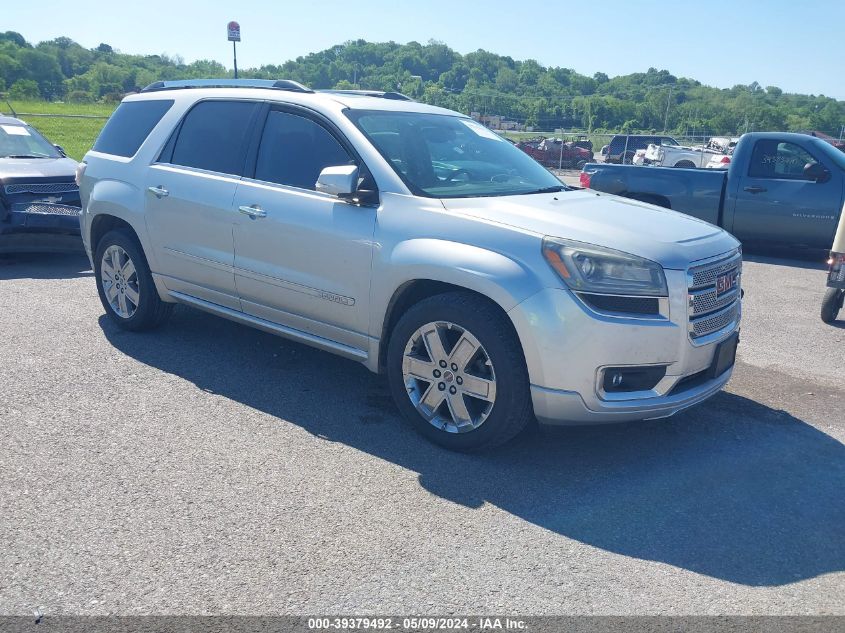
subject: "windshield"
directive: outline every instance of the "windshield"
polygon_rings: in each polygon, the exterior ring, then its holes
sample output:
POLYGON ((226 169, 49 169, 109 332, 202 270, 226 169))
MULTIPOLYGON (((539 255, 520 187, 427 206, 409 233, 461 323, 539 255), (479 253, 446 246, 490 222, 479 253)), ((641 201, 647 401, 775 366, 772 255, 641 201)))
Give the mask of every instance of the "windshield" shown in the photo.
POLYGON ((368 138, 389 163, 415 195, 446 198, 513 195, 566 190, 561 182, 537 162, 503 138, 471 119, 448 115, 381 111, 347 111, 347 115, 368 138))
POLYGON ((57 158, 62 157, 54 146, 30 126, 18 124, 0 124, 0 158, 18 157, 23 158, 57 158))

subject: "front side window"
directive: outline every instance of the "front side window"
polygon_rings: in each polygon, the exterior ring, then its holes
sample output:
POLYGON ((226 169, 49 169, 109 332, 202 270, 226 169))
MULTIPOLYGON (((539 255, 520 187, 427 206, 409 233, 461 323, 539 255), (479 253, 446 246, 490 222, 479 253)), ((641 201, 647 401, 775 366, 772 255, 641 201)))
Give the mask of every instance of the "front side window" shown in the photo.
POLYGON ((253 102, 239 101, 205 101, 199 103, 188 112, 181 126, 174 146, 171 160, 172 164, 235 175, 242 173, 253 117, 259 105, 253 102))
POLYGON ((311 119, 286 112, 273 110, 269 114, 264 128, 256 162, 255 179, 275 183, 313 190, 321 171, 326 167, 353 164, 353 160, 336 138, 323 127, 311 119))
POLYGON ((787 142, 780 142, 775 139, 758 140, 752 154, 749 169, 749 176, 757 178, 784 179, 804 179, 804 169, 807 164, 814 164, 819 162, 804 149, 795 144, 787 142))
POLYGON ((367 137, 415 195, 443 198, 514 195, 565 190, 560 181, 528 155, 503 138, 472 119, 448 115, 406 112, 348 110, 347 115, 367 137))
POLYGON ((0 124, 0 158, 57 158, 61 155, 53 145, 33 128, 29 126, 15 123, 16 124, 0 124))
POLYGON ((122 102, 109 119, 97 139, 92 149, 95 151, 128 158, 134 156, 149 134, 173 104, 174 100, 142 100, 122 102))

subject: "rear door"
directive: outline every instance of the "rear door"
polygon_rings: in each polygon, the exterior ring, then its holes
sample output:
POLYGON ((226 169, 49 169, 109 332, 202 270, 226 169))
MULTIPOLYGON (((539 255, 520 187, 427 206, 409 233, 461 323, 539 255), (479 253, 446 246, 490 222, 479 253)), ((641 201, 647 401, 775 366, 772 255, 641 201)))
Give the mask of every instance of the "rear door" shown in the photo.
POLYGON ((307 109, 278 105, 269 110, 251 171, 238 187, 234 204, 238 211, 235 228, 235 268, 236 282, 244 312, 289 327, 360 350, 367 349, 368 305, 376 208, 347 203, 334 196, 315 191, 315 184, 322 169, 328 166, 358 164, 364 174, 364 165, 353 156, 352 148, 329 123, 307 109))
POLYGON ((831 178, 825 182, 808 181, 804 176, 805 164, 822 162, 812 149, 774 138, 757 140, 752 152, 748 170, 739 185, 732 227, 725 226, 740 240, 802 245, 817 248, 829 248, 838 218, 842 192, 842 172, 833 165, 824 165, 831 171, 831 178))
POLYGON ((234 251, 233 230, 237 214, 232 205, 237 185, 242 175, 249 138, 260 104, 248 101, 211 100, 198 102, 187 114, 155 164, 148 171, 145 186, 147 224, 164 283, 169 289, 234 309, 240 309, 234 278, 234 251))

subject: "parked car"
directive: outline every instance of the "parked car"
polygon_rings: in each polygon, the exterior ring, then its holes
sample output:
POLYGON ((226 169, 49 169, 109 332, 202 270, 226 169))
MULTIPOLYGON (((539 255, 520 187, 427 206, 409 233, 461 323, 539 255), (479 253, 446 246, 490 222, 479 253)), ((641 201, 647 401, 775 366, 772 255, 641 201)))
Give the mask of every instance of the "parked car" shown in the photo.
POLYGON ((823 299, 820 313, 822 321, 826 323, 833 323, 845 303, 845 208, 844 206, 831 249, 828 261, 828 267, 827 288, 823 299))
POLYGON ((679 168, 704 168, 714 156, 724 156, 723 152, 705 148, 666 144, 662 145, 649 144, 644 153, 645 163, 659 166, 679 168))
MULTIPOLYGON (((470 451, 502 443, 517 435, 534 417, 547 424, 598 423, 661 418, 705 400, 720 390, 732 374, 741 309, 739 243, 726 232, 683 215, 616 197, 568 189, 543 167, 486 127, 456 112, 414 102, 355 95, 320 94, 289 81, 213 80, 158 83, 124 99, 106 124, 80 170, 83 238, 106 314, 120 329, 145 331, 162 323, 178 302, 364 363, 373 372, 385 372, 398 409, 429 439, 451 448, 470 451)), ((279 388, 266 368, 256 368, 257 388, 279 388)))
POLYGON ((791 245, 822 249, 830 247, 841 211, 845 189, 845 155, 826 142, 808 135, 785 133, 752 133, 742 136, 725 170, 677 170, 665 168, 639 169, 631 167, 590 164, 581 173, 581 184, 592 189, 643 201, 686 213, 728 230, 743 242, 791 245))
POLYGON ((731 156, 726 154, 714 154, 710 159, 705 166, 705 168, 710 169, 727 169, 731 162, 731 156))
POLYGON ((16 117, 0 116, 0 253, 21 252, 66 251, 82 252, 79 224, 80 203, 78 187, 74 180, 77 162, 65 156, 63 149, 51 143, 35 129, 16 117))
POLYGON ((546 167, 569 169, 581 169, 585 165, 593 160, 592 152, 571 142, 564 142, 560 139, 552 138, 543 138, 517 142, 517 147, 546 167))
POLYGON ((637 150, 645 150, 649 144, 654 144, 659 146, 666 145, 671 145, 676 146, 680 144, 672 137, 663 135, 616 135, 611 139, 605 159, 605 163, 622 164, 631 164, 634 156, 637 150))

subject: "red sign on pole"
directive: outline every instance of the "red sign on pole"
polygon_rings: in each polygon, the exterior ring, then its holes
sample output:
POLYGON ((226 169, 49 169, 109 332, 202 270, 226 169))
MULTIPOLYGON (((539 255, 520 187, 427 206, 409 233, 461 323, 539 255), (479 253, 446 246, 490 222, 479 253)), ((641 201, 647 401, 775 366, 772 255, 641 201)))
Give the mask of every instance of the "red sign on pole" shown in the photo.
POLYGON ((240 27, 239 23, 235 21, 230 21, 227 26, 228 37, 228 41, 237 42, 241 41, 240 31, 240 27))

